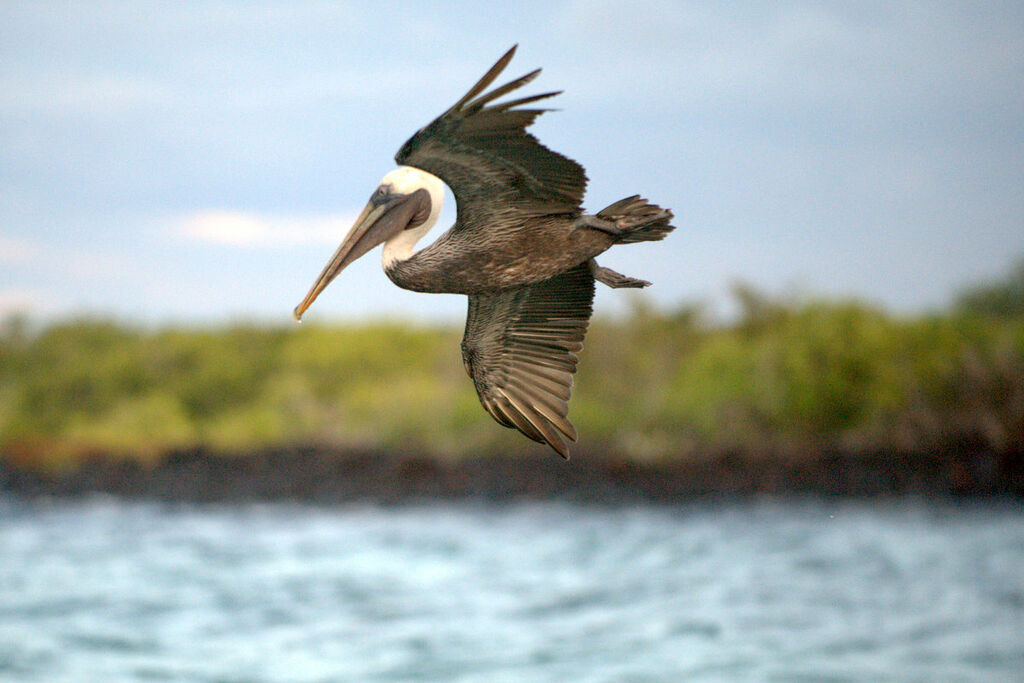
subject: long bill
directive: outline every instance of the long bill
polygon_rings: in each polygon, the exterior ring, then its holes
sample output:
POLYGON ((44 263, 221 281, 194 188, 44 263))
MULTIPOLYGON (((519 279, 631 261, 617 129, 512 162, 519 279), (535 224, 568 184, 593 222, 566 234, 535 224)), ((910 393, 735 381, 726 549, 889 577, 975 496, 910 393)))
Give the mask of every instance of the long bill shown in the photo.
POLYGON ((404 228, 409 220, 401 221, 404 212, 389 211, 399 201, 394 200, 381 203, 370 202, 365 207, 346 236, 300 304, 294 309, 293 316, 298 321, 320 294, 337 276, 344 268, 373 248, 404 228))

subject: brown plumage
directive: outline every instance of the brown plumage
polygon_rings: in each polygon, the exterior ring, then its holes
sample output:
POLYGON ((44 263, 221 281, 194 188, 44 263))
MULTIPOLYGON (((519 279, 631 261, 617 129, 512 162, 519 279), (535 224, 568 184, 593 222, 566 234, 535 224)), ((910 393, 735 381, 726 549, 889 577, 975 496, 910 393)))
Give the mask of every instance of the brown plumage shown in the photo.
POLYGON ((461 355, 483 406, 500 424, 512 428, 568 457, 568 443, 578 437, 568 417, 568 404, 578 357, 592 311, 595 279, 611 287, 642 287, 650 284, 598 266, 593 258, 615 244, 659 240, 671 231, 672 213, 635 196, 620 200, 594 215, 584 214, 581 205, 587 180, 581 165, 543 146, 526 128, 546 109, 525 106, 560 94, 554 91, 501 102, 495 101, 535 79, 539 69, 495 89, 487 90, 512 59, 514 46, 453 106, 410 138, 395 155, 396 162, 428 173, 403 169, 387 175, 350 233, 295 313, 297 318, 345 265, 383 241, 385 272, 399 286, 416 291, 468 294, 469 303, 461 355), (442 195, 436 177, 448 184, 457 202, 457 222, 431 245, 413 254, 412 247, 436 219, 442 195))

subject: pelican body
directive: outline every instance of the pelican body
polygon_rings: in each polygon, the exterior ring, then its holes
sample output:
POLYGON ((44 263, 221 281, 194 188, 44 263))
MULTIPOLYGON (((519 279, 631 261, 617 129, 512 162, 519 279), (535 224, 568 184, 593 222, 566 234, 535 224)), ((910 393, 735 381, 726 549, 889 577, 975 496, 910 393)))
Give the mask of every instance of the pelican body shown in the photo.
POLYGON ((523 106, 560 94, 554 91, 496 103, 498 99, 535 79, 540 69, 486 92, 514 56, 514 46, 451 108, 411 137, 395 155, 399 168, 387 173, 348 233, 294 313, 297 320, 346 266, 383 242, 382 263, 386 275, 399 287, 419 292, 467 294, 468 312, 462 348, 463 362, 484 407, 495 420, 568 457, 568 443, 579 438, 568 417, 568 403, 580 351, 592 311, 595 280, 612 287, 643 287, 651 284, 598 266, 594 258, 616 244, 660 240, 672 230, 672 213, 634 195, 589 215, 581 207, 587 180, 580 164, 543 146, 526 128, 545 110, 523 106), (438 220, 447 183, 458 205, 455 224, 430 245, 417 251, 416 245, 438 220))

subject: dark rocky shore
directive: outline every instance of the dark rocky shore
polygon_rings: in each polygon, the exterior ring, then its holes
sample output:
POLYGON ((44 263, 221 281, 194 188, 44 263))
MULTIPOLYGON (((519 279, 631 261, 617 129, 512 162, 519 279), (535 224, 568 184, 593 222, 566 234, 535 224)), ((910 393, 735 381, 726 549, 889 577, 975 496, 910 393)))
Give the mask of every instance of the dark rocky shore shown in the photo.
POLYGON ((170 452, 151 465, 99 455, 86 459, 75 469, 62 474, 46 474, 15 464, 14 459, 0 454, 0 491, 23 496, 78 496, 98 493, 133 499, 215 502, 286 500, 325 503, 364 501, 388 504, 417 500, 479 500, 483 501, 556 500, 604 504, 667 503, 697 498, 802 495, 868 497, 904 495, 955 497, 996 496, 1024 497, 1024 453, 999 454, 966 448, 938 453, 824 453, 814 457, 796 458, 726 454, 689 461, 640 463, 605 454, 577 454, 569 463, 553 457, 482 457, 447 463, 430 457, 370 451, 340 451, 310 447, 273 449, 238 457, 196 449, 170 452))

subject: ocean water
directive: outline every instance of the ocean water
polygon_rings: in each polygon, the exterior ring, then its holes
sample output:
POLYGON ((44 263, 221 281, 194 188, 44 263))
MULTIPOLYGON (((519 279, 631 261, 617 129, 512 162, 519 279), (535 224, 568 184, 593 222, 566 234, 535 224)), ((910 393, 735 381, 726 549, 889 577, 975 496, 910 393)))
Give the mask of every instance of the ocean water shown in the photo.
POLYGON ((1024 514, 1017 503, 959 505, 918 501, 872 502, 775 502, 615 508, 546 504, 315 507, 283 504, 186 506, 109 500, 20 502, 0 499, 0 681, 1024 681, 1024 514))

